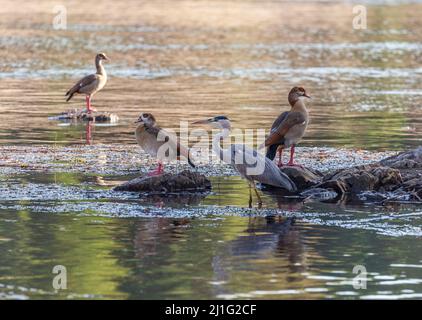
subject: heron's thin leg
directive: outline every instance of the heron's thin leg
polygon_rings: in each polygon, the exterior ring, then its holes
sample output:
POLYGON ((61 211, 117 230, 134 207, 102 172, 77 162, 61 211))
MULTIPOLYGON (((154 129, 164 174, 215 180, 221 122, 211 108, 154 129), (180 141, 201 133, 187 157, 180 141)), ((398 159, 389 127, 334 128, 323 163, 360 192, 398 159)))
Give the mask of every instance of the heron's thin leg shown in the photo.
POLYGON ((259 194, 257 189, 256 188, 255 182, 253 180, 252 184, 255 192, 258 199, 258 204, 261 205, 262 205, 262 200, 260 195, 259 194))
POLYGON ((249 208, 252 208, 252 196, 251 185, 249 182, 248 186, 249 184, 249 208))

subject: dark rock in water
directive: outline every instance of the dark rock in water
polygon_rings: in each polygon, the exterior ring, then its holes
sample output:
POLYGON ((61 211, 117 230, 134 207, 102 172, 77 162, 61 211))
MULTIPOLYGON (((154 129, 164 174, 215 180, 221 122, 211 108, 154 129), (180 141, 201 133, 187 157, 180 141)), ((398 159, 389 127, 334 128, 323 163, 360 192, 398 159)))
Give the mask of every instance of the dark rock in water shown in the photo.
POLYGON ((348 188, 347 184, 343 181, 339 180, 326 180, 328 181, 323 181, 323 182, 315 186, 314 188, 318 188, 330 190, 336 191, 335 192, 340 195, 348 192, 348 188))
POLYGON ((387 203, 388 202, 413 202, 422 203, 422 146, 414 150, 401 153, 395 156, 384 159, 378 163, 337 170, 323 176, 317 172, 313 172, 307 168, 289 167, 285 167, 280 169, 294 181, 301 193, 302 197, 324 201, 334 199, 343 201, 363 201, 387 203))
POLYGON ((106 112, 102 112, 98 113, 99 112, 94 112, 92 113, 82 113, 78 118, 78 120, 85 121, 105 122, 113 122, 113 123, 118 121, 118 116, 115 114, 106 112))
POLYGON ((325 176, 322 184, 318 185, 318 187, 325 188, 330 187, 336 191, 341 193, 348 192, 358 193, 363 191, 378 190, 382 188, 385 190, 389 190, 402 183, 402 178, 399 170, 387 167, 375 167, 367 165, 369 166, 362 166, 346 169, 339 170, 333 174, 325 176))
POLYGON ((414 168, 422 168, 422 147, 417 148, 417 149, 400 153, 397 155, 389 157, 380 161, 383 166, 386 166, 399 169, 414 168))
POLYGON ((203 192, 211 189, 211 182, 204 175, 186 170, 178 174, 167 173, 157 176, 142 176, 134 179, 114 188, 115 191, 147 192, 148 193, 167 193, 190 192, 203 192))
POLYGON ((113 123, 118 122, 119 118, 116 114, 107 112, 98 112, 94 111, 90 113, 85 111, 81 111, 76 109, 72 109, 57 116, 48 118, 51 120, 68 121, 68 120, 81 121, 107 122, 113 123))
POLYGON ((314 172, 307 168, 303 167, 284 166, 280 170, 284 173, 289 176, 289 177, 296 185, 299 190, 303 190, 311 187, 317 184, 321 181, 322 177, 316 172, 314 172))
POLYGON ((422 203, 422 173, 418 173, 416 172, 413 176, 409 174, 406 175, 406 179, 405 180, 395 191, 395 193, 404 192, 409 195, 409 200, 412 201, 421 201, 422 203))

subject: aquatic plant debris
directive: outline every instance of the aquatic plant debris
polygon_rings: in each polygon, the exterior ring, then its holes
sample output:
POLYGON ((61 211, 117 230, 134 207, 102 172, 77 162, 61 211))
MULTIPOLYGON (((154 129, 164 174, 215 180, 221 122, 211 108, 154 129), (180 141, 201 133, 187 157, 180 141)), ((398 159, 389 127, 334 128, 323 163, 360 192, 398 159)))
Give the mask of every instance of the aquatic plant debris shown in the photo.
MULTIPOLYGON (((346 210, 332 211, 335 206, 315 205, 311 202, 299 203, 297 207, 290 207, 288 202, 279 204, 279 207, 274 207, 274 203, 264 208, 248 208, 246 203, 220 203, 211 197, 224 199, 226 191, 220 191, 218 186, 210 195, 199 194, 192 198, 185 197, 164 200, 133 192, 112 192, 107 174, 114 179, 127 180, 127 176, 139 176, 140 172, 148 171, 155 167, 155 160, 144 153, 136 145, 122 146, 111 145, 77 146, 0 146, 0 210, 25 211, 42 214, 70 214, 79 216, 122 218, 156 217, 179 218, 223 219, 229 216, 265 216, 274 215, 293 216, 300 219, 301 223, 306 223, 351 229, 364 229, 383 235, 398 237, 403 236, 422 237, 422 230, 416 223, 422 214, 418 210, 396 215, 380 212, 375 208, 370 215, 359 216, 363 211, 346 210), (57 175, 75 173, 79 179, 50 181, 57 175)), ((322 172, 357 165, 372 163, 396 154, 396 152, 373 152, 362 150, 355 150, 328 148, 311 148, 303 147, 298 154, 298 162, 322 172)), ((218 161, 198 165, 196 171, 207 176, 225 177, 237 180, 237 173, 229 166, 218 161)), ((183 163, 173 163, 167 166, 170 171, 181 172, 189 166, 183 163)), ((239 191, 230 189, 230 193, 239 191)))
MULTIPOLYGON (((136 145, 107 145, 100 144, 92 146, 84 145, 62 146, 51 145, 29 146, 0 146, 0 174, 8 175, 29 172, 75 172, 111 175, 120 175, 142 173, 148 172, 156 166, 156 162, 136 145)), ((323 172, 372 163, 398 153, 393 151, 375 152, 365 150, 347 149, 327 147, 298 147, 297 161, 307 167, 323 172)), ((201 163, 194 170, 207 176, 229 176, 238 175, 236 171, 229 165, 213 160, 213 162, 201 163)), ((177 161, 166 165, 166 170, 173 172, 180 172, 190 168, 187 163, 177 161)))

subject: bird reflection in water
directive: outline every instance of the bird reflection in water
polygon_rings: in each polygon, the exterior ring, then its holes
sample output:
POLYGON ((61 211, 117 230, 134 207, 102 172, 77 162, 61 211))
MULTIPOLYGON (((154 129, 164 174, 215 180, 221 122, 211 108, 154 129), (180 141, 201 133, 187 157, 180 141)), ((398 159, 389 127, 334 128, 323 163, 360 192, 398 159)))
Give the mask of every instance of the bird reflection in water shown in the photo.
POLYGON ((92 137, 93 125, 93 121, 87 121, 86 125, 85 126, 85 140, 87 145, 92 145, 93 140, 92 137))
MULTIPOLYGON (((306 248, 300 232, 294 226, 295 222, 295 218, 287 218, 275 215, 264 217, 254 217, 250 218, 247 229, 232 241, 226 243, 221 249, 217 251, 212 260, 213 276, 212 282, 221 284, 213 288, 215 296, 222 295, 233 294, 233 285, 224 285, 227 283, 235 283, 238 276, 237 273, 241 273, 245 268, 245 261, 247 261, 248 268, 253 268, 254 265, 259 265, 260 273, 256 276, 260 279, 273 275, 277 282, 290 282, 296 280, 290 278, 290 274, 296 274, 305 272, 308 267, 306 261, 306 248)), ((267 286, 271 286, 270 282, 267 286)))

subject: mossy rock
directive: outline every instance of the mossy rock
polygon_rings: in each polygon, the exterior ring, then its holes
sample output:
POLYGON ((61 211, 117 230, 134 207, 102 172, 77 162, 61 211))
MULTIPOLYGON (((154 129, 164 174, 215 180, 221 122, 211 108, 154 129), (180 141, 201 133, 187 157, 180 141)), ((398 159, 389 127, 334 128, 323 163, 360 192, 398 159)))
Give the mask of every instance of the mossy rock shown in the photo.
POLYGON ((124 191, 150 193, 168 193, 191 192, 203 192, 211 190, 211 184, 210 180, 201 174, 187 170, 177 174, 171 173, 166 173, 156 176, 147 176, 147 175, 136 178, 114 188, 115 191, 124 191))

